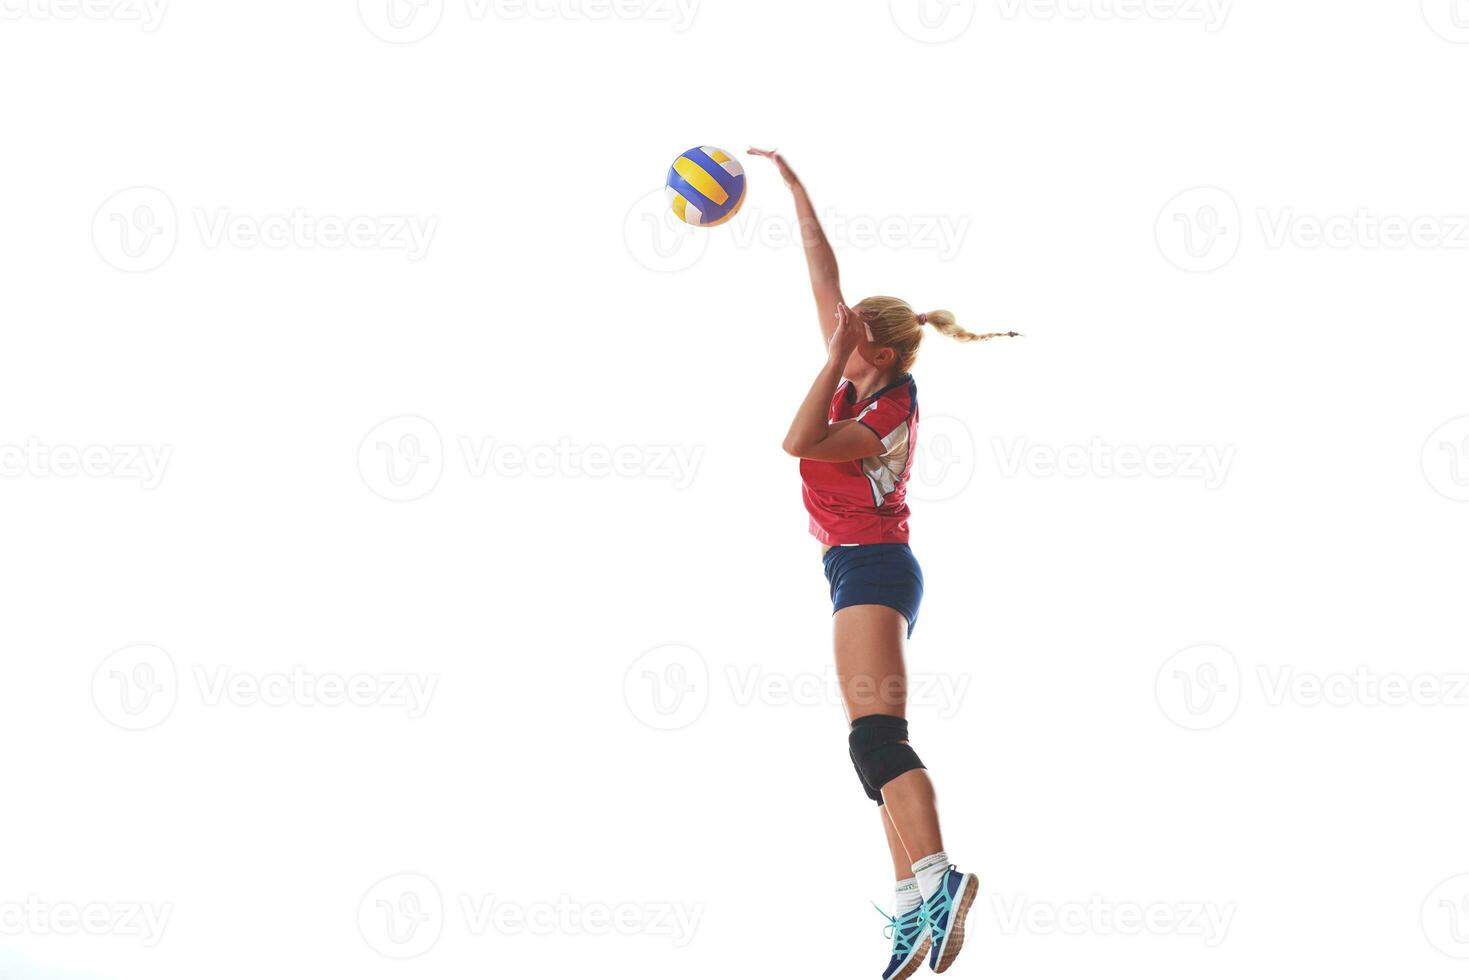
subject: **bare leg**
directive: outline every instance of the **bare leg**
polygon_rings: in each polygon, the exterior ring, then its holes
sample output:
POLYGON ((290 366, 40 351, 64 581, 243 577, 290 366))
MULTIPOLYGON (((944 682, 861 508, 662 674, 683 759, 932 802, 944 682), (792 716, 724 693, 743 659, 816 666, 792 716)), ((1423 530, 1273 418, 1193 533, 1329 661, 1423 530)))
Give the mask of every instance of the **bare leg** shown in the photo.
MULTIPOLYGON (((906 677, 903 655, 907 624, 902 614, 886 606, 864 605, 842 608, 833 616, 837 671, 849 720, 874 714, 904 717, 906 704, 906 677)), ((926 770, 912 770, 890 781, 882 790, 886 820, 896 834, 900 848, 892 848, 891 831, 889 839, 897 869, 901 851, 914 860, 943 850, 933 787, 926 770)), ((911 863, 902 878, 911 877, 911 863)))
POLYGON ((914 862, 921 858, 944 850, 936 806, 934 788, 926 770, 916 769, 903 774, 889 782, 882 790, 889 816, 894 826, 902 828, 900 837, 914 862))
POLYGON ((912 866, 914 859, 910 856, 896 830, 888 813, 887 806, 883 805, 879 809, 888 845, 893 862, 896 881, 901 882, 913 877, 912 866))

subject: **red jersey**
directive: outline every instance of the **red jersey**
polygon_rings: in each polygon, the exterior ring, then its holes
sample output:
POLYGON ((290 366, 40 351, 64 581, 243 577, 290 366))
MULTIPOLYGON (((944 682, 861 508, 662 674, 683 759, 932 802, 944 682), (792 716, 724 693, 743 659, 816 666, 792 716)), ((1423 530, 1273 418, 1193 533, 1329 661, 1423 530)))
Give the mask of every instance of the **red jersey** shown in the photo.
POLYGON ((825 545, 848 545, 907 542, 909 537, 906 485, 911 471, 918 420, 916 382, 907 374, 860 402, 852 382, 844 380, 834 395, 827 414, 830 423, 852 418, 875 433, 884 447, 879 455, 845 462, 830 462, 802 459, 800 463, 805 506, 810 516, 810 532, 825 545))

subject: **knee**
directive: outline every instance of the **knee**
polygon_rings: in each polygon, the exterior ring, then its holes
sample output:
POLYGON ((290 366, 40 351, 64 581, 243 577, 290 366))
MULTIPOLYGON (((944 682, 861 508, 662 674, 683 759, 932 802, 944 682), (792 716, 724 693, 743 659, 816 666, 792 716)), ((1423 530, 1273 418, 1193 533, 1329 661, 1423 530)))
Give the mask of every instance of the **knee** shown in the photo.
POLYGON ((882 804, 881 788, 893 779, 911 770, 924 768, 920 759, 908 743, 908 727, 905 719, 888 715, 867 715, 852 721, 849 737, 850 754, 870 798, 882 804))

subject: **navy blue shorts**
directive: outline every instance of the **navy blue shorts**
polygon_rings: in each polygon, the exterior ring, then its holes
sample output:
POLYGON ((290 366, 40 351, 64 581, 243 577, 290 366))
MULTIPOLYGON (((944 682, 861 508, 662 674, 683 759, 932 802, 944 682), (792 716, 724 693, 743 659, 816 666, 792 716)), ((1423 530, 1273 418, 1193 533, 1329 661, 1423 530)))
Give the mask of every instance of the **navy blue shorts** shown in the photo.
POLYGON ((833 546, 825 553, 823 560, 833 603, 833 613, 848 606, 870 604, 887 606, 901 612, 908 621, 908 637, 912 635, 924 589, 922 571, 908 544, 869 544, 853 546, 833 546))

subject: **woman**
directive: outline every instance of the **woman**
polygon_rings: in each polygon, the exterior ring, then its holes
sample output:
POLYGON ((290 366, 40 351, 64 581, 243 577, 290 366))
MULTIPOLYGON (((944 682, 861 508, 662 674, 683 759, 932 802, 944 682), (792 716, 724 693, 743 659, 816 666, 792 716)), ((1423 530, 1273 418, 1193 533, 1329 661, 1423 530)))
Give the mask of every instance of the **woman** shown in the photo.
POLYGON ((783 445, 786 452, 799 458, 810 531, 820 541, 832 598, 837 672, 850 724, 849 751, 867 796, 878 804, 897 879, 897 913, 889 918, 892 949, 883 980, 904 980, 918 969, 926 952, 935 972, 947 971, 963 945, 965 918, 977 892, 977 879, 954 869, 944 851, 931 780, 907 739, 904 643, 915 623, 923 591, 922 572, 907 543, 909 509, 905 501, 918 423, 917 388, 910 372, 926 325, 960 341, 984 340, 1001 334, 976 335, 960 328, 948 312, 917 314, 905 302, 886 296, 869 297, 850 309, 842 299, 837 262, 803 185, 779 153, 752 149, 751 153, 771 160, 794 195, 806 257, 828 356, 799 409, 783 445))

